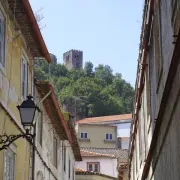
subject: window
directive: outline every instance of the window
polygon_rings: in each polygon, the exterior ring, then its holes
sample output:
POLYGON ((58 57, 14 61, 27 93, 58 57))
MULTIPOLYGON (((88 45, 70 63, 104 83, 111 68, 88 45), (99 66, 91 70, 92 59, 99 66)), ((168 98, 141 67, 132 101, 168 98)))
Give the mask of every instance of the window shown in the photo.
POLYGON ((43 180, 44 178, 43 177, 43 173, 40 171, 38 171, 37 176, 37 180, 43 180))
POLYGON ((76 61, 77 59, 78 61, 79 57, 76 53, 75 58, 76 61))
POLYGON ((53 139, 53 156, 54 162, 54 166, 57 167, 57 139, 55 136, 53 139))
POLYGON ((64 145, 64 151, 63 149, 64 155, 64 171, 66 171, 66 147, 64 145))
POLYGON ((71 175, 71 163, 69 158, 69 179, 71 175))
POLYGON ((15 155, 8 147, 4 154, 4 180, 14 180, 14 175, 15 159, 15 155))
POLYGON ((21 72, 21 90, 23 98, 25 99, 27 95, 27 81, 28 83, 27 78, 28 78, 27 75, 27 62, 23 56, 22 58, 22 62, 21 65, 22 63, 21 72))
POLYGON ((87 133, 83 132, 81 134, 81 138, 83 139, 87 139, 87 133))
POLYGON ((40 116, 40 118, 38 118, 38 123, 37 121, 38 125, 38 129, 37 136, 38 141, 42 147, 42 139, 43 125, 43 113, 41 113, 40 116))
POLYGON ((112 140, 112 134, 106 134, 106 140, 112 140))
POLYGON ((0 14, 0 63, 4 68, 5 66, 5 19, 1 11, 0 14))
POLYGON ((88 162, 87 165, 87 170, 90 171, 96 172, 100 172, 100 163, 98 162, 88 162))

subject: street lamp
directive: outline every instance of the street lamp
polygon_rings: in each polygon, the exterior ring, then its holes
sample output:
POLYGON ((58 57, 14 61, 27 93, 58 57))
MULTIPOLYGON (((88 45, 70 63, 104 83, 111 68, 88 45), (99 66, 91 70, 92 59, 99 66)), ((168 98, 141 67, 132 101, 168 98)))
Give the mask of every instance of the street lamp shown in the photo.
POLYGON ((20 113, 21 122, 24 127, 28 126, 32 127, 30 126, 33 126, 35 113, 37 108, 37 107, 32 99, 33 98, 30 94, 28 97, 27 95, 27 100, 23 101, 21 105, 16 107, 18 108, 18 109, 20 113))
POLYGON ((26 131, 26 133, 25 134, 9 135, 9 136, 5 134, 4 135, 0 135, 0 151, 7 148, 8 146, 16 140, 22 137, 22 138, 26 138, 27 140, 32 142, 33 139, 35 135, 30 133, 31 127, 33 126, 34 122, 35 111, 40 109, 37 107, 32 99, 33 98, 30 94, 25 101, 23 101, 21 105, 17 107, 19 111, 22 125, 25 127, 26 131), (28 127, 30 128, 27 128, 28 127))

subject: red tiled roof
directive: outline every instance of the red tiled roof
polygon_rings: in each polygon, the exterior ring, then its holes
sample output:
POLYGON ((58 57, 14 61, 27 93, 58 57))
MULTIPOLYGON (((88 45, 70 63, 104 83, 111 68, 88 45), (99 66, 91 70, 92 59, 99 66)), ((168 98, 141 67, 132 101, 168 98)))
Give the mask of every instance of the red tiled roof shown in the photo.
POLYGON ((77 172, 86 172, 86 170, 76 167, 75 170, 77 172))
POLYGON ((118 137, 118 139, 125 140, 129 140, 131 138, 129 137, 118 137))
POLYGON ((132 114, 120 114, 122 115, 118 115, 106 116, 96 117, 86 118, 78 121, 77 124, 88 123, 94 123, 103 122, 114 121, 127 120, 131 120, 132 118, 132 114))
POLYGON ((28 43, 28 48, 34 58, 37 57, 45 57, 48 62, 52 62, 52 61, 45 43, 43 38, 39 27, 32 9, 30 4, 29 0, 15 0, 17 1, 11 0, 7 0, 3 2, 5 6, 7 2, 8 4, 8 9, 14 16, 18 24, 18 29, 19 27, 23 35, 26 40, 27 45, 28 43), (18 13, 14 13, 14 7, 16 7, 16 12, 18 13))
POLYGON ((128 161, 128 150, 124 149, 116 148, 90 148, 82 147, 81 146, 80 151, 84 151, 92 153, 107 155, 112 155, 116 158, 117 158, 119 163, 121 164, 122 163, 127 163, 128 161))
POLYGON ((115 156, 111 154, 106 154, 93 152, 82 150, 81 151, 81 156, 84 157, 110 157, 115 158, 115 156))

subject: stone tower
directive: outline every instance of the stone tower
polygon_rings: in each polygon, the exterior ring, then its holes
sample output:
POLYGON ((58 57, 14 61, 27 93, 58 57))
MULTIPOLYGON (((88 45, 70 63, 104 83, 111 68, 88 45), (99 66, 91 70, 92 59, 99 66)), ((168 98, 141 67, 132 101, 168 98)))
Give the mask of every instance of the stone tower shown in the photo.
POLYGON ((83 52, 78 50, 71 50, 69 51, 64 53, 63 56, 63 60, 64 64, 66 67, 66 68, 70 70, 71 69, 81 69, 83 66, 83 52))

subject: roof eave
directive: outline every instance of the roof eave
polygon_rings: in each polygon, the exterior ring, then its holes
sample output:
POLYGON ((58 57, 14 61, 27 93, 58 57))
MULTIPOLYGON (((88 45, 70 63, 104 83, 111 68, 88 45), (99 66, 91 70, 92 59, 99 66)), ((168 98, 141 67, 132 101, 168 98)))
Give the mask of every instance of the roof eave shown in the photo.
POLYGON ((49 63, 52 62, 51 58, 45 43, 41 33, 35 17, 32 9, 30 4, 28 0, 22 0, 23 3, 26 11, 27 15, 29 18, 32 24, 32 29, 33 27, 34 34, 37 39, 39 46, 42 52, 42 54, 49 63))

